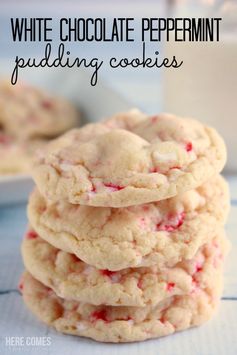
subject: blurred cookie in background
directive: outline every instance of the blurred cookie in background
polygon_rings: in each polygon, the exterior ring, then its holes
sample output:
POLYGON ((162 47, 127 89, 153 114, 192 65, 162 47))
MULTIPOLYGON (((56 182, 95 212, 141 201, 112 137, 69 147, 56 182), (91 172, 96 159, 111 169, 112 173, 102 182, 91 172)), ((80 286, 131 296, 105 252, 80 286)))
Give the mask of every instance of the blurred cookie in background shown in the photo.
POLYGON ((36 139, 25 141, 20 141, 16 140, 14 141, 11 137, 4 134, 0 132, 0 157, 1 155, 0 164, 0 175, 9 175, 13 174, 26 173, 30 171, 31 167, 31 163, 35 152, 38 148, 42 148, 49 141, 41 139, 36 139))
POLYGON ((63 98, 50 95, 45 91, 24 83, 20 83, 14 86, 5 81, 0 81, 0 152, 1 156, 0 169, 0 174, 13 174, 27 172, 30 170, 31 161, 36 149, 46 144, 51 138, 55 138, 69 129, 79 125, 80 119, 80 114, 68 101, 63 98))

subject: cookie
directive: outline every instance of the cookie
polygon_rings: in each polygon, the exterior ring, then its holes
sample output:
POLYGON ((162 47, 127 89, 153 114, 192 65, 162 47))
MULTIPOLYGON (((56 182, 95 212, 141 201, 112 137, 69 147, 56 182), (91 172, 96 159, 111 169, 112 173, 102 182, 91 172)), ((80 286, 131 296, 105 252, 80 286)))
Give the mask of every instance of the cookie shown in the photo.
POLYGON ((223 140, 214 129, 203 125, 192 119, 186 119, 166 114, 148 117, 136 110, 129 113, 121 114, 101 123, 91 124, 77 130, 67 133, 67 138, 63 137, 61 146, 61 137, 57 143, 58 147, 41 154, 36 160, 33 172, 33 176, 40 191, 44 196, 54 201, 65 199, 70 203, 93 206, 116 207, 124 207, 162 200, 197 187, 222 170, 226 160, 226 150, 223 140), (65 144, 66 140, 71 143, 65 144))
POLYGON ((34 138, 50 138, 55 137, 63 133, 67 130, 78 124, 79 117, 77 112, 72 105, 65 100, 57 97, 49 96, 45 91, 26 84, 18 84, 14 86, 4 81, 0 83, 0 129, 2 133, 19 140, 28 140, 34 138))
POLYGON ((130 306, 137 306, 141 307, 151 305, 155 305, 165 299, 175 295, 190 294, 196 289, 197 285, 203 289, 207 287, 215 286, 214 282, 220 273, 227 247, 227 242, 223 234, 212 239, 210 243, 205 244, 197 253, 193 259, 189 261, 183 261, 177 264, 172 268, 164 268, 160 269, 156 266, 149 268, 126 269, 116 272, 112 272, 108 270, 99 270, 85 263, 73 255, 55 248, 38 236, 33 230, 28 230, 22 244, 22 254, 25 267, 31 274, 35 278, 51 289, 59 296, 65 299, 88 303, 95 305, 130 306))
POLYGON ((9 136, 0 133, 0 157, 1 155, 0 164, 0 174, 3 175, 7 174, 24 173, 29 173, 31 169, 34 154, 37 149, 41 148, 47 144, 47 141, 38 139, 27 141, 18 142, 13 139, 9 136))
POLYGON ((21 283, 21 289, 24 301, 29 308, 37 317, 48 325, 52 326, 57 330, 64 333, 87 337, 104 342, 125 342, 140 341, 151 338, 159 337, 171 334, 191 327, 200 325, 209 319, 213 314, 217 306, 221 291, 221 274, 215 281, 215 287, 211 287, 206 289, 198 289, 188 295, 176 296, 170 297, 154 306, 140 307, 131 307, 95 306, 88 304, 65 300, 59 297, 50 289, 32 277, 29 273, 24 273, 21 283))
POLYGON ((191 190, 172 198, 158 202, 125 208, 101 208, 70 204, 64 201, 53 203, 46 199, 35 189, 29 200, 28 211, 29 221, 33 228, 41 237, 57 248, 74 254, 83 261, 100 269, 107 269, 115 271, 130 267, 136 267, 156 265, 160 267, 164 265, 171 266, 183 259, 192 259, 199 248, 210 240, 219 230, 226 220, 229 204, 229 198, 227 185, 222 177, 217 176, 195 190, 191 190))

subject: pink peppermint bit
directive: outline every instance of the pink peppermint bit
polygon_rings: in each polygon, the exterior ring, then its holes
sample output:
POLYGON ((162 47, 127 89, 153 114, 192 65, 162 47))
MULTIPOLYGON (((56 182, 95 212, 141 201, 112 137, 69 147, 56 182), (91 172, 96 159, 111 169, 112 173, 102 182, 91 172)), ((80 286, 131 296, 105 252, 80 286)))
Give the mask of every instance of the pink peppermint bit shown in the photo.
POLYGON ((187 152, 188 152, 192 151, 193 147, 191 142, 187 142, 185 145, 185 148, 187 152))
POLYGON ((192 294, 198 291, 199 287, 199 284, 197 280, 193 277, 192 280, 192 287, 191 294, 192 294))
POLYGON ((154 167, 150 169, 149 172, 152 173, 159 173, 160 172, 159 167, 154 167))
POLYGON ((117 185, 112 183, 104 183, 104 186, 108 188, 113 192, 122 190, 123 189, 125 188, 122 186, 117 185))
POLYGON ((31 230, 27 232, 26 235, 26 239, 36 239, 38 235, 37 234, 35 231, 31 230))
POLYGON ((55 295, 55 293, 52 289, 48 288, 47 287, 47 292, 49 297, 54 297, 55 295))
POLYGON ((184 222, 185 214, 183 211, 182 213, 178 214, 177 215, 168 217, 168 221, 161 221, 156 227, 157 231, 164 231, 171 232, 181 227, 184 222))
POLYGON ((137 287, 141 289, 142 289, 143 283, 141 278, 140 278, 137 283, 137 287))
POLYGON ((21 293, 23 290, 23 283, 21 280, 19 284, 18 283, 18 288, 21 293))
POLYGON ((175 283, 171 282, 169 282, 168 284, 167 282, 166 289, 167 291, 171 292, 174 288, 175 287, 175 283))
POLYGON ((100 270, 100 273, 105 276, 107 276, 111 278, 112 276, 116 274, 116 272, 115 271, 111 271, 107 269, 103 269, 105 270, 100 270))
POLYGON ((144 217, 141 217, 139 220, 140 227, 144 229, 145 229, 147 225, 146 220, 144 217))
POLYGON ((44 109, 49 110, 52 108, 52 102, 49 100, 44 100, 41 104, 44 109))
POLYGON ((91 322, 95 322, 99 320, 101 320, 105 322, 108 322, 106 310, 100 309, 102 310, 95 311, 91 313, 90 318, 91 322))
POLYGON ((163 325, 166 321, 163 315, 159 320, 163 325))
POLYGON ((91 192, 95 192, 94 193, 96 192, 96 188, 93 184, 92 187, 91 192))
POLYGON ((158 116, 153 116, 151 117, 151 121, 153 124, 157 123, 158 119, 158 116))
POLYGON ((197 273, 202 271, 204 269, 202 267, 198 262, 195 268, 195 272, 197 273))

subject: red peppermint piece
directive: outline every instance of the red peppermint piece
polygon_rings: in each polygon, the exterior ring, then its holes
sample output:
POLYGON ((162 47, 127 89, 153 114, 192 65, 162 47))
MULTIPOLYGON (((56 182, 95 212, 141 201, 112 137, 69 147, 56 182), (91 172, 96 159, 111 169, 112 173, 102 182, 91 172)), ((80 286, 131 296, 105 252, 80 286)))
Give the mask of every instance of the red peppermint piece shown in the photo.
POLYGON ((166 321, 163 315, 159 320, 163 325, 166 321))
POLYGON ((137 283, 138 288, 142 289, 142 279, 140 278, 137 283))
POLYGON ((52 108, 52 102, 49 100, 44 100, 41 104, 44 109, 49 110, 52 108))
POLYGON ((36 239, 38 235, 37 234, 35 231, 31 230, 29 230, 26 234, 26 239, 36 239))
POLYGON ((23 283, 21 280, 19 284, 18 283, 18 288, 21 293, 23 289, 23 283))
POLYGON ((185 146, 186 151, 189 152, 193 149, 192 143, 191 142, 187 142, 185 146))
POLYGON ((157 123, 158 119, 158 116, 153 116, 151 117, 151 121, 153 124, 157 123))
POLYGON ((197 264, 196 267, 195 272, 197 273, 202 271, 203 269, 201 265, 197 264))
POLYGON ((158 225, 157 223, 156 229, 159 231, 164 231, 171 232, 177 229, 182 226, 183 222, 184 222, 185 214, 183 211, 182 213, 181 213, 177 215, 168 217, 168 221, 161 221, 158 225))
POLYGON ((144 217, 141 217, 140 220, 140 226, 144 228, 146 225, 146 221, 144 217))
POLYGON ((105 276, 107 276, 111 278, 112 276, 116 274, 116 272, 105 269, 104 270, 100 270, 100 273, 105 276))
POLYGON ((166 287, 167 291, 171 292, 174 288, 175 287, 175 283, 170 282, 166 284, 168 285, 166 287))
POLYGON ((150 169, 150 173, 159 173, 160 171, 158 167, 154 167, 150 169))
POLYGON ((124 189, 124 188, 125 187, 121 186, 111 183, 104 183, 104 186, 108 188, 109 188, 114 191, 118 191, 124 189))
POLYGON ((191 294, 196 293, 199 288, 199 284, 197 280, 196 281, 195 277, 192 277, 192 287, 191 294))
POLYGON ((95 311, 91 313, 90 318, 91 322, 94 322, 99 320, 103 320, 104 322, 108 322, 106 311, 107 310, 102 309, 101 310, 95 311))

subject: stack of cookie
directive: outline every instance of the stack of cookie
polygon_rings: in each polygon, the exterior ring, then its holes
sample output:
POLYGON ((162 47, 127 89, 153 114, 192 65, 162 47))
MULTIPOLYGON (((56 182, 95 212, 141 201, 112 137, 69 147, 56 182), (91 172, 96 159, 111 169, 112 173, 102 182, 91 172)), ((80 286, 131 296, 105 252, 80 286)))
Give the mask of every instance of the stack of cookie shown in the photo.
POLYGON ((228 187, 219 174, 225 163, 226 155, 224 143, 215 130, 191 119, 185 119, 166 114, 150 117, 135 110, 118 115, 100 123, 92 124, 70 131, 47 147, 37 159, 33 173, 37 187, 30 197, 28 208, 28 214, 31 227, 24 238, 22 250, 26 271, 22 278, 21 287, 25 303, 41 320, 62 332, 92 338, 99 341, 118 342, 138 341, 161 336, 201 324, 210 318, 216 307, 221 294, 223 261, 228 245, 223 229, 228 210, 228 187))

